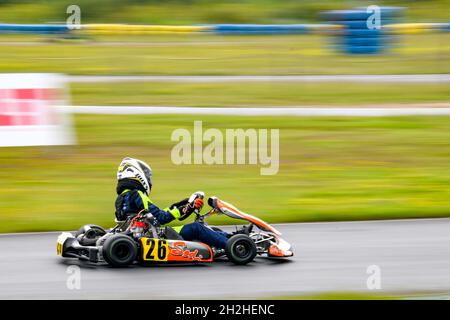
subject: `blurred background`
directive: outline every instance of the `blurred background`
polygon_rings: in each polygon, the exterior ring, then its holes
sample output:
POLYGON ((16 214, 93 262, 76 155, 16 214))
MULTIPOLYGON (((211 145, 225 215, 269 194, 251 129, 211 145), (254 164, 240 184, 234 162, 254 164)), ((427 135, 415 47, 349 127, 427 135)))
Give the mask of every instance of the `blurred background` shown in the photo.
MULTIPOLYGON (((90 113, 91 106, 158 106, 259 108, 263 107, 318 108, 428 108, 442 111, 450 107, 450 92, 447 78, 450 73, 450 2, 445 0, 411 1, 356 1, 244 0, 238 1, 172 0, 28 1, 4 1, 0 2, 0 73, 58 73, 66 75, 66 106, 76 141, 73 145, 0 147, 0 232, 59 230, 72 230, 87 222, 108 226, 113 224, 117 167, 124 156, 140 158, 153 166, 154 184, 151 199, 163 208, 199 190, 220 197, 241 209, 270 222, 347 220, 450 216, 450 116, 441 114, 380 117, 343 116, 303 117, 270 116, 158 115, 115 115, 90 113), (170 159, 172 131, 178 128, 192 129, 194 120, 202 120, 207 128, 249 128, 280 129, 280 168, 277 175, 261 177, 259 165, 174 165, 170 159), (368 30, 366 25, 368 5, 380 5, 382 29, 368 30), (65 10, 74 3, 81 9, 81 29, 69 30, 65 24, 70 14, 65 10), (204 76, 225 76, 215 80, 204 76), (226 76, 252 76, 250 79, 226 76), (341 76, 358 75, 352 79, 341 76)), ((226 217, 219 217, 210 222, 227 223, 226 217)))

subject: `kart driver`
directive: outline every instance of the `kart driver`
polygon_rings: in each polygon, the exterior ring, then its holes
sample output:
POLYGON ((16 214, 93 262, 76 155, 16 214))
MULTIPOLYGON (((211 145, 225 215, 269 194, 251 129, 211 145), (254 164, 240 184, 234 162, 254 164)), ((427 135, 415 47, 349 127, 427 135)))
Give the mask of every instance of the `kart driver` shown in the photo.
MULTIPOLYGON (((193 205, 190 205, 187 198, 171 205, 170 207, 162 210, 158 207, 150 200, 149 196, 152 186, 152 171, 149 165, 140 160, 127 157, 122 160, 119 166, 117 173, 117 177, 118 181, 116 191, 118 196, 115 202, 115 214, 117 219, 121 221, 126 220, 127 216, 131 214, 135 214, 143 210, 147 211, 162 225, 166 224, 174 220, 186 217, 192 213, 196 209, 200 210, 203 206, 203 200, 199 198, 196 199, 193 205)), ((197 240, 217 248, 224 249, 228 239, 232 234, 220 231, 215 231, 198 222, 194 222, 181 226, 173 228, 183 239, 188 241, 197 240)))

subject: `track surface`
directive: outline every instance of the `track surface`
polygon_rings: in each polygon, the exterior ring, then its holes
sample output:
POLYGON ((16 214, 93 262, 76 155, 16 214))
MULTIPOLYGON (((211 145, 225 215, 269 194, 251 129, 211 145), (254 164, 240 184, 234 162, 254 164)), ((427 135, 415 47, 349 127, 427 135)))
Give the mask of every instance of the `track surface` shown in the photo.
POLYGON ((0 299, 81 299, 104 298, 120 299, 171 298, 254 298, 278 295, 311 294, 330 291, 349 291, 370 293, 366 286, 368 265, 378 265, 381 270, 381 290, 370 291, 382 294, 410 292, 450 293, 450 219, 428 219, 424 220, 413 220, 295 224, 278 226, 285 238, 293 244, 296 255, 288 262, 281 263, 260 258, 248 266, 235 266, 226 261, 207 265, 185 266, 153 266, 149 267, 135 266, 125 269, 113 269, 107 266, 94 266, 71 259, 63 259, 56 256, 55 250, 56 233, 12 235, 0 235, 0 299), (81 290, 67 290, 67 268, 71 265, 80 265, 81 279, 81 290))

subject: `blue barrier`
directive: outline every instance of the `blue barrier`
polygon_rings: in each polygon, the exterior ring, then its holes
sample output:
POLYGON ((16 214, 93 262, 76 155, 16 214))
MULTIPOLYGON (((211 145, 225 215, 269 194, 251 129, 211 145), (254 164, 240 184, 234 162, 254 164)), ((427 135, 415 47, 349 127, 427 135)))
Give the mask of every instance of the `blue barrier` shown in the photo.
POLYGON ((318 29, 314 26, 310 25, 299 24, 287 25, 267 25, 245 24, 221 24, 217 25, 213 25, 212 28, 213 32, 220 34, 303 34, 312 32, 318 29))
POLYGON ((373 39, 372 38, 360 37, 362 38, 354 37, 347 37, 345 38, 344 39, 343 44, 347 46, 382 46, 386 41, 387 40, 383 37, 377 37, 373 39))
POLYGON ((343 35, 351 37, 361 37, 372 38, 376 38, 384 34, 384 31, 380 29, 345 29, 342 33, 343 35))
POLYGON ((435 24, 431 24, 431 29, 437 30, 440 31, 450 31, 450 23, 437 23, 435 24))
POLYGON ((353 46, 347 46, 344 48, 344 52, 348 54, 376 54, 380 52, 383 48, 383 46, 373 46, 369 45, 357 46, 351 45, 353 46))
MULTIPOLYGON (((388 9, 382 8, 381 21, 381 29, 369 29, 367 25, 367 18, 371 15, 364 10, 366 9, 356 10, 333 11, 323 14, 330 19, 327 24, 301 24, 279 25, 239 24, 219 24, 215 25, 183 27, 177 26, 130 25, 105 24, 103 25, 83 25, 79 33, 88 33, 98 27, 102 34, 112 34, 119 31, 141 32, 141 34, 146 34, 144 31, 151 33, 174 31, 178 33, 182 31, 187 32, 210 32, 222 35, 272 35, 295 34, 306 34, 313 33, 317 31, 334 32, 339 30, 337 33, 345 37, 366 38, 372 38, 373 42, 378 36, 387 41, 386 34, 407 33, 413 33, 419 31, 441 31, 446 32, 450 31, 450 23, 427 23, 401 24, 395 23, 400 11, 400 10, 388 9)), ((0 24, 0 34, 11 33, 36 34, 60 34, 72 32, 66 25, 47 25, 25 24, 0 24)), ((341 44, 350 43, 353 41, 341 41, 341 44)), ((364 51, 359 48, 355 51, 360 52, 364 51)), ((356 41, 360 44, 360 39, 356 41)), ((350 50, 342 50, 347 52, 350 50)))
MULTIPOLYGON (((337 10, 327 11, 322 13, 322 17, 329 21, 360 21, 369 19, 370 16, 372 16, 373 12, 367 12, 367 7, 360 7, 350 10, 337 10)), ((397 19, 402 14, 403 8, 395 7, 381 7, 381 19, 385 20, 386 19, 397 19)))
MULTIPOLYGON (((345 24, 345 26, 349 29, 367 29, 367 20, 356 20, 358 21, 352 20, 344 20, 340 21, 329 21, 329 23, 332 23, 336 25, 340 25, 345 24)), ((395 23, 396 21, 392 19, 381 19, 381 25, 386 25, 395 23)))
MULTIPOLYGON (((274 35, 279 34, 305 34, 318 30, 335 29, 337 26, 322 24, 303 24, 281 25, 269 25, 247 24, 220 24, 216 25, 210 25, 209 28, 201 31, 213 32, 217 34, 270 34, 274 35)), ((0 33, 35 33, 40 34, 63 33, 70 32, 66 25, 43 25, 9 24, 0 24, 0 33)), ((153 27, 149 25, 123 25, 123 29, 127 30, 133 27, 139 27, 143 29, 146 27, 153 27)), ((118 30, 117 25, 111 25, 111 30, 118 30)), ((102 25, 103 29, 108 31, 108 25, 102 25)), ((81 30, 85 30, 83 26, 81 30)))
POLYGON ((54 34, 65 33, 70 31, 66 25, 44 25, 22 24, 0 24, 0 33, 26 33, 49 34, 54 34))
POLYGON ((384 26, 394 23, 402 12, 402 8, 390 7, 380 7, 379 15, 375 15, 375 12, 371 11, 366 8, 359 8, 351 10, 338 10, 325 12, 323 15, 331 23, 341 24, 343 27, 340 37, 336 42, 336 48, 342 52, 349 54, 373 54, 382 52, 386 48, 390 46, 391 42, 390 36, 384 26), (371 25, 375 22, 379 23, 376 27, 371 25), (379 21, 373 21, 376 17, 379 21))

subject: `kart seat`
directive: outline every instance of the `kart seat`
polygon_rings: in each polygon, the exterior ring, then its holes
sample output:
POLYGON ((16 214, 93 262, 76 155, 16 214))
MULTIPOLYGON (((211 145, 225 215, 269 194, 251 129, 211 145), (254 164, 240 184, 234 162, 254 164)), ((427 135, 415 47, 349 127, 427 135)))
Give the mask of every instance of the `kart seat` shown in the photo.
POLYGON ((172 240, 183 240, 183 239, 172 227, 168 226, 166 226, 164 232, 165 235, 167 239, 172 240))

